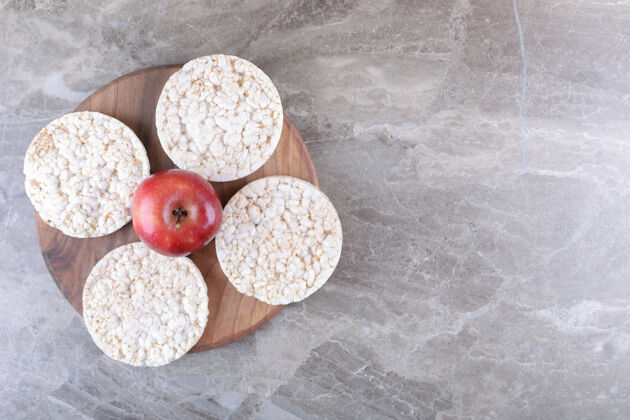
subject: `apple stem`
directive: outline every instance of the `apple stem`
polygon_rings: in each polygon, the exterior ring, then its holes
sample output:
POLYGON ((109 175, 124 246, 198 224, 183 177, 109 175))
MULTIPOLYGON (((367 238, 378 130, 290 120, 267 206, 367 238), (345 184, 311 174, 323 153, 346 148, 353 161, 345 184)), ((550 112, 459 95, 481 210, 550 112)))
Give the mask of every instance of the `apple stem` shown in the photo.
POLYGON ((176 228, 180 228, 180 224, 181 218, 187 216, 187 211, 181 209, 183 208, 179 207, 177 209, 172 211, 172 214, 177 217, 176 225, 175 226, 176 228))

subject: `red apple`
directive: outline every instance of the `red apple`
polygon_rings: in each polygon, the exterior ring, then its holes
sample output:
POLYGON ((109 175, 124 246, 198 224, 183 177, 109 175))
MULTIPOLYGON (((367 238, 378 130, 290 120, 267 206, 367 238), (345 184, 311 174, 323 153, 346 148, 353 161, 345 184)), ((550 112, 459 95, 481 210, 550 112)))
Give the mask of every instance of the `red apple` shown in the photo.
POLYGON ((201 176, 193 172, 179 169, 160 171, 144 180, 137 189, 134 196, 132 212, 133 227, 139 238, 152 249, 164 255, 173 257, 186 255, 206 245, 216 235, 222 220, 222 209, 220 200, 213 186, 201 176))

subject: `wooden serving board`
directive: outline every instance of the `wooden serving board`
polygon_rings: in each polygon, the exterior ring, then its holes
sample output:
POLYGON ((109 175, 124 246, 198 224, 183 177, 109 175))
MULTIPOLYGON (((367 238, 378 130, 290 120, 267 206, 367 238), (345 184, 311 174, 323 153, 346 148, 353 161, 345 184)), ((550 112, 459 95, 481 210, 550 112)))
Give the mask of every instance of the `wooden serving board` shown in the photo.
MULTIPOLYGON (((152 173, 175 167, 160 146, 154 121, 155 108, 163 86, 170 75, 179 69, 182 65, 168 65, 139 70, 116 79, 92 94, 77 107, 76 111, 96 111, 115 117, 131 128, 144 144, 150 160, 152 173)), ((234 288, 223 273, 217 260, 214 241, 190 256, 199 268, 205 279, 208 288, 210 317, 203 335, 190 352, 204 351, 231 343, 251 333, 279 312, 282 306, 272 306, 240 293, 234 288)), ((76 310, 82 314, 82 294, 83 286, 93 266, 107 253, 118 246, 139 240, 130 223, 118 231, 104 237, 83 239, 72 238, 47 225, 37 215, 36 224, 40 246, 46 264, 58 288, 76 310)), ((299 133, 285 114, 283 130, 277 149, 263 167, 248 177, 234 181, 213 183, 224 205, 235 192, 248 183, 261 177, 273 175, 290 175, 309 181, 319 187, 314 165, 299 133)))

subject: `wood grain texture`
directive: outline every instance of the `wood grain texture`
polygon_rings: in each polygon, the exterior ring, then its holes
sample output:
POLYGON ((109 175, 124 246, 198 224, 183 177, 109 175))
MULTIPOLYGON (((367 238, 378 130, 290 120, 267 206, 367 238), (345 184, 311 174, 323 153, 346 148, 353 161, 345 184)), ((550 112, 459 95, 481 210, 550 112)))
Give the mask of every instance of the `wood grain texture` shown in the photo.
MULTIPOLYGON (((138 136, 145 146, 150 160, 152 173, 175 167, 160 146, 154 122, 156 104, 162 88, 169 76, 182 66, 170 65, 139 70, 116 79, 92 94, 77 107, 76 111, 98 111, 116 118, 130 127, 138 136)), ((239 293, 231 284, 223 273, 217 260, 214 241, 190 256, 202 272, 208 287, 210 316, 203 336, 190 352, 204 351, 231 343, 251 333, 275 315, 282 307, 269 305, 239 293)), ((37 215, 36 224, 41 250, 47 266, 57 286, 76 310, 81 314, 83 285, 93 266, 109 251, 121 245, 138 241, 131 222, 118 231, 104 237, 83 239, 72 238, 47 225, 37 215)), ((224 205, 235 192, 248 183, 261 177, 273 175, 290 175, 309 181, 319 187, 315 169, 309 154, 297 130, 285 115, 281 137, 275 153, 258 171, 248 177, 234 181, 213 183, 224 205)))

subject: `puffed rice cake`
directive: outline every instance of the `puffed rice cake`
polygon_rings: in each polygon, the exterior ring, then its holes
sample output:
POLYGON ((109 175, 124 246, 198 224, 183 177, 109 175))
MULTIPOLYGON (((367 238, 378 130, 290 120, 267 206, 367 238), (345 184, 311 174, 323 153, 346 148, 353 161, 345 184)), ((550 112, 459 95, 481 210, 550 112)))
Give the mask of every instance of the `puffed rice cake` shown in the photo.
POLYGON ((181 168, 195 171, 212 181, 230 181, 244 177, 256 171, 271 157, 279 141, 283 124, 283 112, 279 94, 269 77, 255 65, 241 58, 228 55, 211 55, 191 60, 169 78, 164 86, 156 108, 156 124, 158 136, 163 148, 172 161, 181 168))
POLYGON ((43 221, 70 236, 82 238, 107 235, 119 229, 131 220, 131 211, 133 195, 140 182, 150 175, 150 166, 145 147, 131 129, 116 119, 100 113, 87 111, 67 114, 51 122, 38 133, 31 143, 25 155, 24 168, 26 193, 43 221))
POLYGON ((86 326, 96 345, 110 358, 135 366, 161 366, 176 360, 189 351, 202 335, 207 323, 209 313, 207 287, 199 270, 189 258, 184 257, 172 258, 156 253, 140 242, 119 246, 107 254, 94 266, 85 284, 83 292, 83 315, 86 326))
POLYGON ((339 260, 342 246, 342 228, 337 212, 328 198, 315 186, 305 181, 289 176, 272 176, 259 179, 245 186, 232 197, 224 209, 222 226, 216 237, 216 252, 221 267, 228 278, 238 291, 273 305, 286 304, 304 299, 323 286, 334 270, 339 260))

